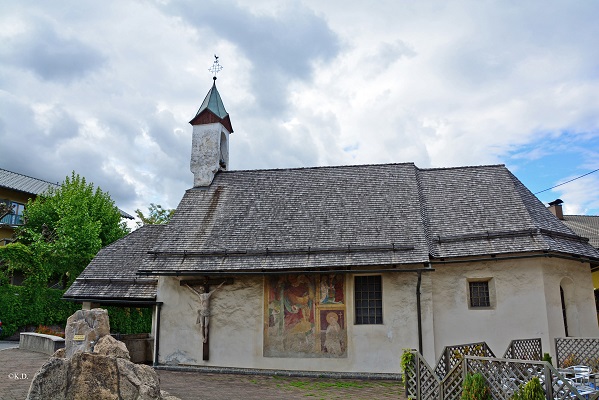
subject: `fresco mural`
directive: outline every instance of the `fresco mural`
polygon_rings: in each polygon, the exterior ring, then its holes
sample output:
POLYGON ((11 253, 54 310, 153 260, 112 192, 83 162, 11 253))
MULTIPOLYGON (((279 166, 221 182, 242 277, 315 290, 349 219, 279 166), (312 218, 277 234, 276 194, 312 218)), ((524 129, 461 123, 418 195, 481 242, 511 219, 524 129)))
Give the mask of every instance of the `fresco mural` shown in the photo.
POLYGON ((271 276, 265 278, 265 313, 264 356, 271 357, 346 357, 347 338, 345 318, 344 276, 337 274, 326 275, 293 275, 271 276))

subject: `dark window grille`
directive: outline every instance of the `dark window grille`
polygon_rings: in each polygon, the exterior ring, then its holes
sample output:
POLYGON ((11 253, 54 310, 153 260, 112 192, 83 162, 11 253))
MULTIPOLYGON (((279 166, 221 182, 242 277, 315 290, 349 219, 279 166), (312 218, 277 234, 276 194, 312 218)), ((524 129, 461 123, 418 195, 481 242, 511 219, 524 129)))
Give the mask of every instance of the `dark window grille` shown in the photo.
POLYGON ((487 281, 479 281, 475 282, 469 282, 470 290, 470 303, 471 307, 490 307, 489 282, 487 281))
POLYGON ((356 324, 382 324, 382 290, 381 275, 375 276, 356 276, 354 281, 355 293, 355 308, 356 324))

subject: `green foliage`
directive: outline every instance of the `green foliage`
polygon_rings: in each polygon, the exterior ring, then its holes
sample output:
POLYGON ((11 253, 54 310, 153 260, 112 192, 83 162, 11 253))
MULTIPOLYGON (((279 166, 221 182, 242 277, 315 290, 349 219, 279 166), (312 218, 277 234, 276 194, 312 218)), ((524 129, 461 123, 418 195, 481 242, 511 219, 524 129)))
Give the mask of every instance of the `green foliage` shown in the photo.
MULTIPOLYGON (((10 336, 27 326, 54 325, 65 327, 68 317, 81 308, 80 304, 66 301, 60 298, 64 295, 64 290, 26 286, 2 285, 0 289, 0 318, 3 323, 3 337, 10 336)), ((107 307, 112 332, 126 334, 151 333, 152 308, 129 308, 107 307)))
POLYGON ((538 377, 533 377, 532 380, 521 386, 519 390, 511 398, 511 400, 545 400, 546 396, 538 377))
POLYGON ((6 284, 7 283, 6 279, 11 275, 13 271, 23 271, 24 274, 28 276, 32 276, 40 273, 40 261, 36 253, 31 250, 31 248, 21 243, 12 243, 0 247, 0 258, 5 266, 1 271, 6 274, 4 277, 2 284, 6 284))
POLYGON ((461 400, 492 400, 490 390, 483 376, 479 373, 474 374, 467 374, 464 380, 462 393, 461 400))
POLYGON ((45 193, 40 195, 33 201, 29 201, 24 211, 25 224, 17 230, 17 243, 6 246, 11 249, 0 252, 0 257, 7 265, 9 270, 22 270, 26 277, 26 284, 43 285, 52 277, 68 276, 68 286, 74 281, 100 249, 127 234, 128 230, 110 196, 99 188, 95 189, 93 184, 88 184, 86 180, 73 172, 71 178, 67 177, 59 188, 51 188, 45 193))
POLYGON ((402 378, 405 385, 406 381, 406 376, 405 376, 412 367, 411 366, 413 365, 415 356, 412 352, 413 350, 408 348, 404 348, 403 351, 400 362, 401 368, 403 372, 402 378))
POLYGON ((175 211, 174 209, 165 209, 160 205, 156 205, 152 202, 148 208, 149 212, 147 218, 140 209, 136 209, 135 213, 142 222, 137 222, 137 226, 140 227, 144 225, 159 224, 165 224, 169 222, 175 211))
POLYGON ((545 361, 552 365, 552 358, 550 354, 548 353, 544 353, 542 360, 543 361, 545 361))
POLYGON ((19 330, 19 329, 28 325, 59 325, 64 326, 68 317, 81 307, 79 304, 67 302, 61 299, 64 291, 50 288, 37 288, 33 286, 22 286, 4 285, 0 287, 0 317, 3 323, 3 337, 11 336, 19 330))
POLYGON ((108 312, 110 325, 112 333, 128 334, 147 333, 151 332, 152 308, 104 307, 108 312))
POLYGON ((414 354, 412 353, 413 349, 409 349, 405 348, 407 349, 403 349, 403 353, 401 357, 401 361, 400 362, 402 370, 405 372, 410 366, 414 361, 414 354))

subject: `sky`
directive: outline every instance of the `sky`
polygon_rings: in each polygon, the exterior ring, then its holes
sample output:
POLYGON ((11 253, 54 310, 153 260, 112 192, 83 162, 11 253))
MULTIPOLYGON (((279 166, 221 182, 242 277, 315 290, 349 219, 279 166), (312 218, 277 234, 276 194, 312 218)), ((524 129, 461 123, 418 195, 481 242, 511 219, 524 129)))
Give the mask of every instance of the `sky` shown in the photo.
MULTIPOLYGON (((135 208, 146 212, 150 202, 174 209, 194 179, 189 169, 192 128, 189 124, 213 83, 210 69, 216 53, 223 68, 215 81, 234 128, 230 141, 230 170, 412 162, 421 168, 505 164, 534 194, 599 168, 599 1, 497 1, 307 0, 55 1, 49 2, 0 0, 0 168, 60 184, 73 170, 111 195, 117 206, 133 215, 135 208)), ((545 203, 561 197, 566 214, 599 215, 599 172, 536 195, 545 203)))

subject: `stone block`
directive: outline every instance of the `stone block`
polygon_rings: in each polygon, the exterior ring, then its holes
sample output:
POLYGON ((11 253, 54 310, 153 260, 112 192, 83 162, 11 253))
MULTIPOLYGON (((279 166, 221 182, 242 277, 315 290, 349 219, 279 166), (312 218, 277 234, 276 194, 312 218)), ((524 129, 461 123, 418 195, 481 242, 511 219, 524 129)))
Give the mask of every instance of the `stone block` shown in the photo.
POLYGON ((78 310, 68 318, 65 330, 65 354, 67 358, 71 358, 77 352, 91 352, 94 346, 100 338, 110 334, 110 328, 107 310, 96 308, 91 310, 78 310))

